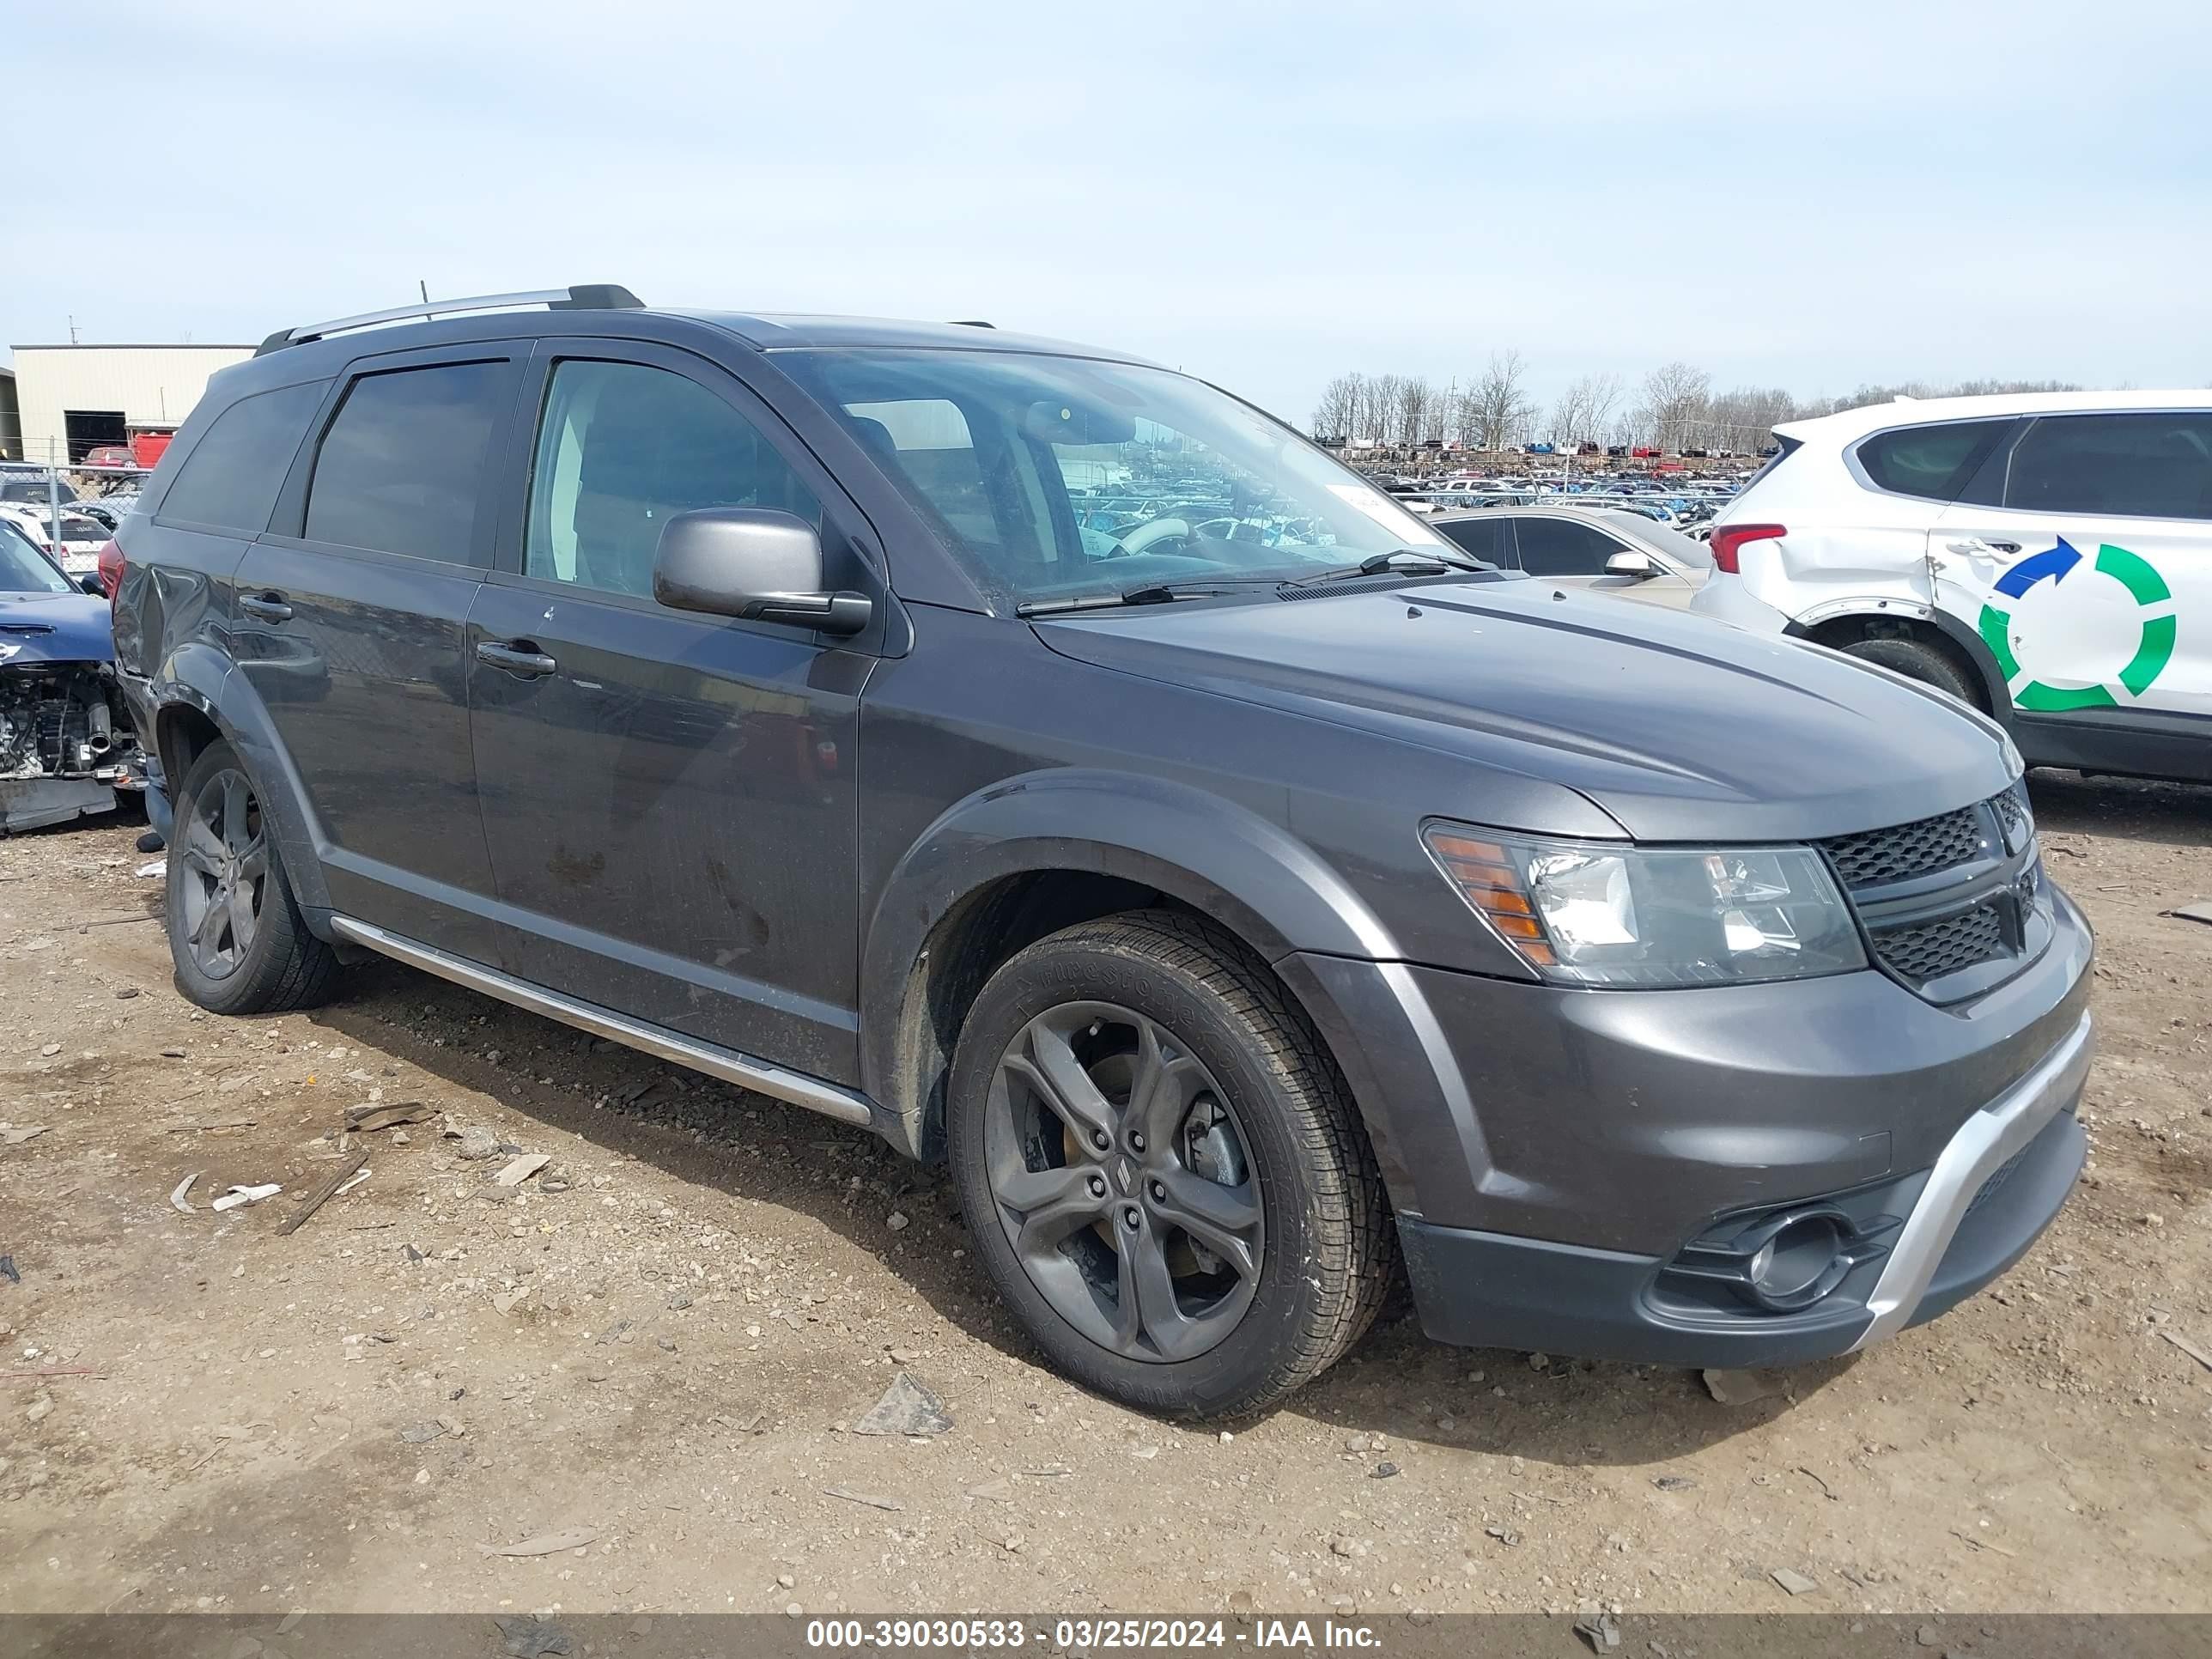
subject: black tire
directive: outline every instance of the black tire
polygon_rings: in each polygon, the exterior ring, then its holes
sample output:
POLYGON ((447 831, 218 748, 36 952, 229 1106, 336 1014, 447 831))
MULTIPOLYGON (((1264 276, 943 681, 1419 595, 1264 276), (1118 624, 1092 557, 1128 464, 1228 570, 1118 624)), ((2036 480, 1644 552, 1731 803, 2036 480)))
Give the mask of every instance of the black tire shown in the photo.
POLYGON ((1970 706, 1985 711, 1985 700, 1968 676, 1950 656, 1937 648, 1915 640, 1891 637, 1869 637, 1841 647, 1843 653, 1873 663, 1945 692, 1970 706))
MULTIPOLYGON (((1230 934, 1182 912, 1144 911, 1074 925, 1020 951, 994 973, 971 1006, 955 1055, 946 1104, 948 1160, 978 1255, 1018 1322, 1059 1370, 1095 1391, 1142 1410, 1199 1418, 1251 1413, 1275 1405, 1328 1368, 1367 1330, 1395 1278, 1395 1238, 1372 1152, 1336 1066, 1272 975, 1230 934), (1024 1066, 1031 1033, 1064 1010, 1111 1006, 1144 1017, 1198 1090, 1197 1105, 1163 1110, 1232 1117, 1237 1185, 1259 1211, 1249 1285, 1234 1264, 1221 1271, 1237 1284, 1241 1310, 1206 1349, 1186 1358, 1115 1351, 1066 1313, 1066 1281, 1050 1256, 1111 1249, 1125 1293, 1138 1284, 1121 1249, 1137 1249, 1138 1210, 1163 1261, 1224 1261, 1176 1230, 1174 1215, 1149 1203, 1170 1194, 1146 1172, 1163 1172, 1182 1194, 1194 1166, 1146 1164, 1116 1151, 1093 1155, 1064 1135, 1058 1155, 1027 1142, 1035 1162, 1012 1179, 1082 1170, 1092 1189, 1111 1176, 1105 1208, 1129 1223, 1126 1237, 1108 1214, 1031 1255, 1061 1287, 1060 1306, 1034 1277, 1013 1241, 1026 1224, 1001 1202, 1006 1133, 986 1128, 1008 1111, 1007 1066, 1024 1066)), ((1156 1159, 1182 1159, 1197 1117, 1182 1117, 1180 1133, 1150 1151, 1156 1159)), ((1137 1057, 1123 1054, 1130 1076, 1127 1123, 1136 1119, 1137 1057)), ((1103 1291, 1103 1270, 1092 1264, 1084 1282, 1103 1291)), ((1072 1039, 1106 1042, 1096 1024, 1072 1039)))
POLYGON ((200 752, 174 799, 175 821, 168 850, 165 919, 178 989, 192 1003, 216 1014, 244 1015, 308 1008, 326 1000, 339 968, 333 951, 308 931, 295 900, 274 836, 266 833, 253 781, 233 747, 220 739, 200 752), (228 895, 233 888, 245 891, 250 920, 234 923, 228 895), (222 814, 225 799, 238 802, 234 828, 222 814), (215 933, 210 940, 197 931, 204 918, 215 933))

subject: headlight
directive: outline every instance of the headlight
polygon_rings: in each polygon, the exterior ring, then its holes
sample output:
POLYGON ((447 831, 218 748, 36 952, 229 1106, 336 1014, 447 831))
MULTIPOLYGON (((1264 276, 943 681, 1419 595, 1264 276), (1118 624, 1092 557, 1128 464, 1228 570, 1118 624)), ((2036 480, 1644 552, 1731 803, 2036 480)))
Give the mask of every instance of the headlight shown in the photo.
POLYGON ((1867 960, 1848 908, 1818 854, 1804 847, 1641 849, 1619 843, 1548 841, 1434 823, 1422 832, 1431 854, 1470 907, 1521 959, 1546 979, 1585 986, 1656 988, 1747 982, 1833 974, 1864 968, 1867 960))

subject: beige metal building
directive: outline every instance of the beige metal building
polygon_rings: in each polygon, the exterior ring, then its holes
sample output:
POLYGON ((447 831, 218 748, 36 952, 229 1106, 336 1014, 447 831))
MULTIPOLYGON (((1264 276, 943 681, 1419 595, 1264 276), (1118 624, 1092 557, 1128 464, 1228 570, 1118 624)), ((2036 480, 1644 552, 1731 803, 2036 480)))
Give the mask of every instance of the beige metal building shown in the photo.
POLYGON ((190 413, 214 371, 252 356, 252 345, 76 344, 13 346, 19 459, 81 461, 92 448, 127 443, 134 433, 173 429, 190 413))

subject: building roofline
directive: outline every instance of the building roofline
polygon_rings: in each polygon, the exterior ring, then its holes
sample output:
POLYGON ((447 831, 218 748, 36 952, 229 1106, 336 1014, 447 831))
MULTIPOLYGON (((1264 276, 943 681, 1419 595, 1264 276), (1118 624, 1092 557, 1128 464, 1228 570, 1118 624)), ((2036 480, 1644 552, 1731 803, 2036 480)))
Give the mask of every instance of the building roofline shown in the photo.
POLYGON ((14 344, 8 349, 12 351, 44 350, 87 351, 94 350, 240 350, 251 352, 256 348, 251 343, 72 343, 14 344))

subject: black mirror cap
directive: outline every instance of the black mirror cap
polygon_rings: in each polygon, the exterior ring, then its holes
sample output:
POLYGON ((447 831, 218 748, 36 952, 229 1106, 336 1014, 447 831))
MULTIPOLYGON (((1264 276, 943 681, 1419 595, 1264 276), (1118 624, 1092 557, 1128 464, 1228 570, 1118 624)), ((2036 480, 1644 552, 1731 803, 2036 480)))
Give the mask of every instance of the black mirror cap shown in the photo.
POLYGON ((771 509, 715 507, 680 514, 670 518, 660 532, 653 574, 653 597, 672 609, 797 625, 846 636, 867 627, 873 607, 866 594, 825 592, 823 549, 816 527, 793 514, 771 509))

